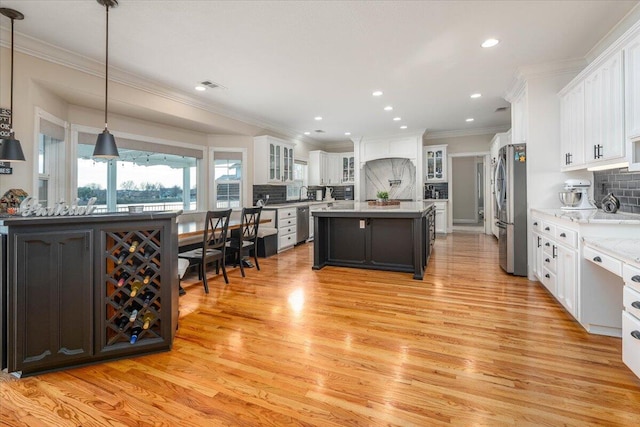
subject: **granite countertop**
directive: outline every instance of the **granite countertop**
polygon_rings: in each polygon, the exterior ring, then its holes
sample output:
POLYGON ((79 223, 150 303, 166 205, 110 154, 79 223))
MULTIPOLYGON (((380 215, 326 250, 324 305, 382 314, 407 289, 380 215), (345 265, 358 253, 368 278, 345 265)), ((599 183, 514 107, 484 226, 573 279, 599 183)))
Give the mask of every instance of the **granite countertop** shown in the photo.
POLYGON ((622 260, 624 262, 640 265, 640 238, 614 238, 592 237, 584 237, 583 240, 584 244, 600 250, 607 253, 615 258, 622 260))
POLYGON ((607 213, 599 209, 597 210, 573 210, 551 209, 546 209, 532 208, 531 211, 553 216, 562 219, 578 223, 601 224, 632 224, 640 225, 640 214, 633 214, 620 212, 616 213, 607 213))
POLYGON ((418 202, 402 202, 398 205, 389 205, 383 206, 371 205, 367 202, 345 202, 332 205, 334 206, 318 209, 322 211, 350 213, 378 213, 382 212, 397 213, 420 213, 425 211, 435 205, 430 201, 422 201, 418 202))
POLYGON ((435 199, 436 198, 432 199, 424 199, 424 201, 435 202, 448 202, 448 198, 441 198, 435 199))

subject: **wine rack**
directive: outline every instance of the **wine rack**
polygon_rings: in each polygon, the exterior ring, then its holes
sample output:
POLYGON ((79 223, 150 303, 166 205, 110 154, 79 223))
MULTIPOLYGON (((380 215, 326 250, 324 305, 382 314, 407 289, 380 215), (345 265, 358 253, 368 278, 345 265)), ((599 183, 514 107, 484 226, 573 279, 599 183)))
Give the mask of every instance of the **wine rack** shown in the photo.
POLYGON ((162 332, 162 310, 161 239, 161 229, 144 229, 127 231, 106 231, 106 240, 105 296, 104 324, 105 330, 103 347, 126 346, 157 342, 163 339, 162 332))

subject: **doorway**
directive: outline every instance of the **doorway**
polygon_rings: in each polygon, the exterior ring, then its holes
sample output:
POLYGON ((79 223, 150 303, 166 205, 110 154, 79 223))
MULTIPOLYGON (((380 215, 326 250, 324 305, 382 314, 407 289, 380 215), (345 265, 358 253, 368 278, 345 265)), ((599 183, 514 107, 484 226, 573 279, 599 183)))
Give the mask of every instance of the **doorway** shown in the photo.
POLYGON ((490 212, 486 209, 489 189, 487 178, 489 159, 489 153, 461 153, 450 155, 450 191, 449 198, 451 202, 450 217, 453 231, 460 232, 483 233, 490 233, 490 212))

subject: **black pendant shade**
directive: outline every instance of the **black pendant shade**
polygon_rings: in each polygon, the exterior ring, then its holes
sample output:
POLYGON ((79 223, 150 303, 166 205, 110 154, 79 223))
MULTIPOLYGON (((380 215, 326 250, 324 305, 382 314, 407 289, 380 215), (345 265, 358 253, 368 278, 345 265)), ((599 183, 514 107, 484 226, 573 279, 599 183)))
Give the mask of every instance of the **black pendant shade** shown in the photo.
POLYGON ((114 136, 105 128, 103 132, 98 135, 96 143, 93 154, 93 157, 110 159, 119 157, 119 153, 116 144, 114 136))
POLYGON ((104 111, 105 119, 105 129, 97 138, 93 154, 94 158, 112 159, 120 157, 117 147, 114 136, 109 133, 107 124, 108 108, 108 56, 109 26, 109 7, 115 7, 119 4, 117 0, 96 0, 99 4, 105 7, 106 13, 106 30, 105 79, 105 107, 104 111))
POLYGON ((24 19, 24 15, 20 12, 16 10, 8 8, 0 8, 0 14, 1 14, 11 19, 11 80, 10 84, 11 88, 10 97, 10 106, 11 114, 9 123, 10 131, 9 137, 0 139, 0 161, 25 161, 25 157, 19 140, 15 139, 15 135, 13 129, 13 82, 14 60, 14 21, 24 19))
POLYGON ((8 138, 4 138, 0 139, 0 161, 25 161, 25 157, 22 150, 21 146, 20 141, 14 138, 13 132, 8 138))

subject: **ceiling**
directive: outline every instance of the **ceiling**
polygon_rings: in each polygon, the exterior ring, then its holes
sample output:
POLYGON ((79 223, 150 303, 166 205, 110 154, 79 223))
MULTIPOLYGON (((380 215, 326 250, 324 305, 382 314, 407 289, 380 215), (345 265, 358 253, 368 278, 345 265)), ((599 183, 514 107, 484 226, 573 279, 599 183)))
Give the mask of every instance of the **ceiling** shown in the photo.
MULTIPOLYGON (((510 112, 495 110, 509 105, 503 98, 521 68, 581 59, 639 2, 633 1, 187 1, 119 0, 120 5, 110 11, 110 67, 121 70, 233 118, 298 136, 311 131, 310 139, 329 144, 358 136, 388 135, 425 129, 430 133, 479 132, 509 128, 510 112), (196 92, 193 87, 205 79, 226 87, 196 92), (479 45, 490 36, 501 40, 497 46, 485 50, 479 45), (384 92, 381 97, 372 97, 374 89, 384 92), (469 95, 478 92, 483 96, 472 100, 469 95), (382 109, 387 105, 394 107, 390 113, 382 109)), ((94 0, 1 0, 0 6, 18 9, 26 19, 15 23, 15 34, 37 39, 95 61, 104 62, 104 9, 94 0)), ((77 101, 87 97, 67 92, 66 97, 77 101)), ((10 20, 1 16, 0 26, 10 28, 10 20)))

